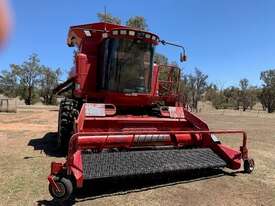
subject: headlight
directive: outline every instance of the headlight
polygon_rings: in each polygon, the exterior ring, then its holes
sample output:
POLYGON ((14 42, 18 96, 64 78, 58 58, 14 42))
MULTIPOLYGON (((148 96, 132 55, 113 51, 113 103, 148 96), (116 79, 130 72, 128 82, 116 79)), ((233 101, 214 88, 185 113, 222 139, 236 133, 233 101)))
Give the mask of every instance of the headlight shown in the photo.
POLYGON ((120 30, 120 34, 122 35, 126 35, 127 33, 127 31, 125 30, 120 30))
POLYGON ((129 31, 129 36, 135 36, 135 31, 129 31))
POLYGON ((112 33, 114 35, 118 35, 118 30, 113 30, 112 33))

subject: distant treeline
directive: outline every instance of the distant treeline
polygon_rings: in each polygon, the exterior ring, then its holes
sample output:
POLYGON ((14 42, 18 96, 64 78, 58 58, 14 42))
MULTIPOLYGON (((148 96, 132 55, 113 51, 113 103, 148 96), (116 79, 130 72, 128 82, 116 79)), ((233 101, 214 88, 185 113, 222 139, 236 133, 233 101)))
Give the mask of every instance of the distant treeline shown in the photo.
POLYGON ((258 102, 261 103, 263 110, 265 110, 269 113, 273 112, 275 108, 275 68, 273 71, 272 69, 261 72, 260 79, 263 83, 261 87, 257 87, 249 84, 248 79, 244 78, 239 81, 239 86, 231 86, 227 88, 223 89, 219 89, 216 84, 208 83, 207 80, 208 76, 203 73, 196 68, 194 74, 184 75, 181 81, 181 92, 184 97, 184 102, 188 105, 194 110, 198 110, 197 105, 198 101, 211 101, 213 105, 216 109, 227 109, 227 108, 246 111, 248 109, 252 110, 254 105, 258 102))
POLYGON ((0 94, 3 94, 8 97, 20 97, 20 99, 24 100, 27 105, 30 105, 40 101, 45 104, 56 104, 56 98, 53 94, 52 90, 57 86, 59 77, 61 74, 61 68, 54 69, 40 64, 40 61, 37 54, 32 54, 27 60, 20 65, 15 64, 11 64, 9 70, 3 70, 0 75, 0 94))

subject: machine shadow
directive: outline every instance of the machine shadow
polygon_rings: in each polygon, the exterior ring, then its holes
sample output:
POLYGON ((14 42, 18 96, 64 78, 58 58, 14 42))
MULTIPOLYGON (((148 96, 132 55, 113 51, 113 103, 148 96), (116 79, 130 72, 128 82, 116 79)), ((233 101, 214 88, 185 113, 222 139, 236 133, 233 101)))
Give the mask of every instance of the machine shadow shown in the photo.
POLYGON ((97 199, 111 196, 124 195, 130 193, 134 193, 164 187, 166 187, 178 184, 187 183, 208 179, 215 178, 226 175, 221 169, 207 169, 209 170, 192 171, 170 174, 172 173, 154 175, 140 176, 131 177, 127 178, 117 178, 86 181, 85 180, 83 188, 77 191, 75 195, 75 202, 81 202, 89 200, 93 200, 97 199))
POLYGON ((57 133, 55 132, 47 132, 43 137, 35 139, 31 139, 28 143, 28 146, 32 146, 34 149, 35 150, 40 150, 41 152, 43 151, 47 156, 56 157, 65 157, 65 153, 58 150, 57 145, 57 133))
POLYGON ((38 205, 41 206, 64 205, 69 206, 74 205, 78 203, 108 197, 140 192, 153 189, 187 183, 209 179, 216 178, 226 175, 230 175, 230 173, 226 173, 221 169, 207 169, 209 170, 189 171, 187 172, 160 174, 122 178, 114 178, 102 179, 86 181, 84 183, 83 188, 77 190, 71 200, 67 201, 63 203, 59 204, 53 200, 43 200, 37 201, 38 205))

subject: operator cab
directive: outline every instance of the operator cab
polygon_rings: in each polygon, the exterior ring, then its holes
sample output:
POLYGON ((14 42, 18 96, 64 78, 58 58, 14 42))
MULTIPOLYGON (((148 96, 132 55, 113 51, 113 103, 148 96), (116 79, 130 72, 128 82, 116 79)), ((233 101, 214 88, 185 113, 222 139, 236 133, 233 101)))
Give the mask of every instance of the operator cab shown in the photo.
POLYGON ((150 107, 160 101, 169 102, 169 105, 174 105, 177 98, 177 87, 173 86, 179 83, 178 78, 172 78, 176 70, 173 68, 164 67, 165 75, 162 75, 161 68, 153 62, 155 46, 161 44, 166 45, 172 45, 183 49, 183 56, 181 53, 180 60, 186 60, 184 47, 179 45, 160 40, 158 36, 152 33, 131 28, 124 26, 100 22, 98 23, 75 26, 71 27, 69 31, 67 42, 69 47, 77 46, 78 50, 75 57, 75 72, 72 72, 71 78, 55 90, 63 92, 72 89, 72 95, 77 98, 83 99, 87 102, 111 103, 121 108, 135 108, 150 107))
POLYGON ((111 91, 121 93, 150 93, 153 68, 153 61, 155 46, 157 43, 158 37, 148 32, 138 31, 127 29, 116 29, 111 32, 111 34, 109 38, 104 39, 100 45, 98 58, 97 89, 111 91))

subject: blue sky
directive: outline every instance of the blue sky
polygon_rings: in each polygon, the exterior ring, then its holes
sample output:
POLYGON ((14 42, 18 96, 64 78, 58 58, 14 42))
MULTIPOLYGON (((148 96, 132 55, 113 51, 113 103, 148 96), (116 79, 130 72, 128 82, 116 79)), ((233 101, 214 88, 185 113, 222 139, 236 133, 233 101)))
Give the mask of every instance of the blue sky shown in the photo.
MULTIPOLYGON (((67 71, 72 65, 72 49, 66 46, 66 37, 69 26, 98 21, 96 13, 104 10, 104 6, 107 6, 107 10, 115 16, 119 16, 124 23, 131 16, 140 15, 145 17, 149 26, 149 30, 157 34, 163 39, 186 45, 189 61, 182 64, 186 73, 191 73, 195 66, 209 75, 209 82, 215 83, 220 87, 225 87, 231 85, 237 85, 240 79, 246 77, 253 84, 260 85, 259 75, 261 71, 275 67, 275 1, 271 0, 206 0, 183 0, 155 1, 141 0, 137 1, 117 0, 93 0, 47 0, 43 1, 33 0, 22 1, 18 0, 11 0, 14 16, 14 28, 6 48, 0 55, 0 69, 7 69, 10 63, 21 64, 30 54, 35 53, 39 54, 42 63, 55 68, 60 67, 67 71)), ((158 51, 167 55, 171 61, 179 59, 179 52, 176 48, 160 46, 158 51)))

